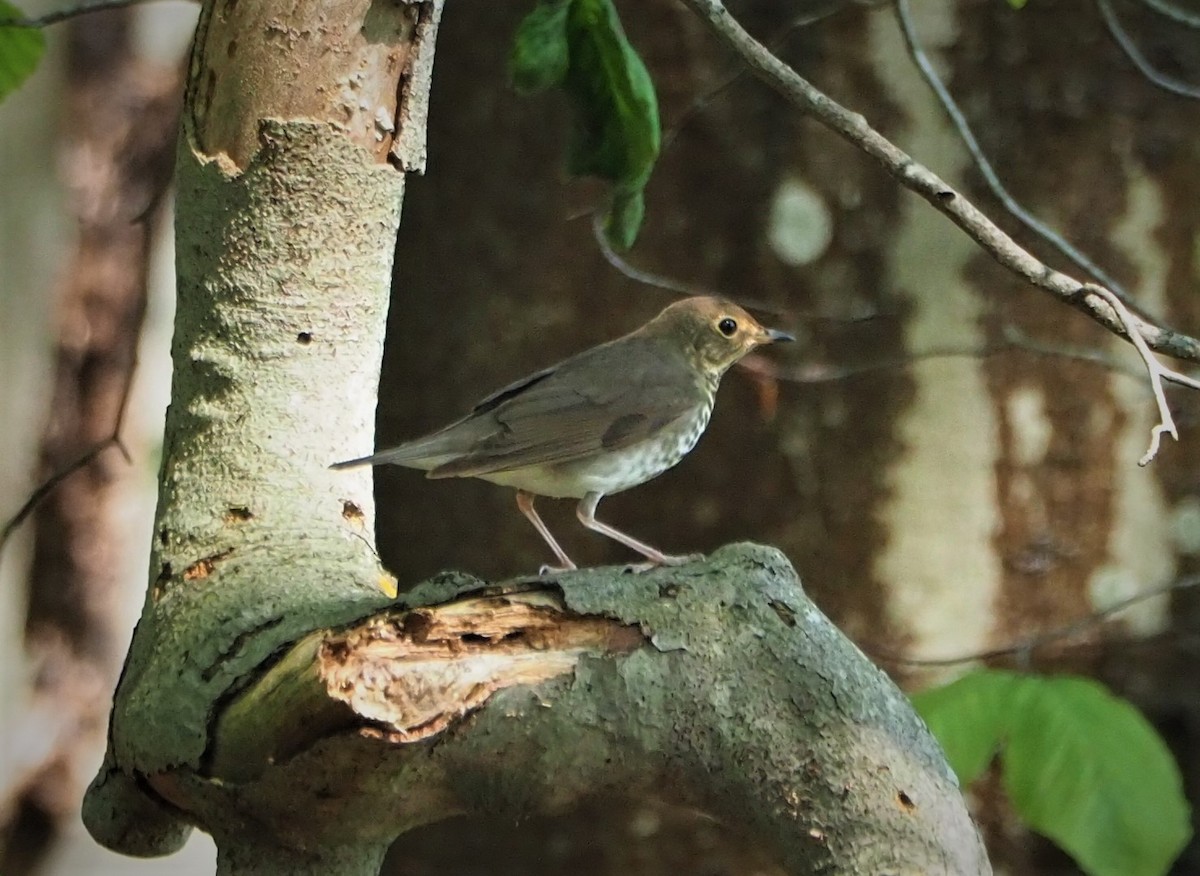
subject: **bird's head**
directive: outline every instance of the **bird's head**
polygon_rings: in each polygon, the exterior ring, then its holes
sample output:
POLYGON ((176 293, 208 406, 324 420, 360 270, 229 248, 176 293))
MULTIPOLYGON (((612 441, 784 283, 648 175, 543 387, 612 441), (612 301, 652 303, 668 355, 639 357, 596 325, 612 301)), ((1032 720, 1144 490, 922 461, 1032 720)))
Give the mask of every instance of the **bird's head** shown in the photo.
POLYGON ((707 375, 718 377, 744 356, 759 346, 782 341, 793 341, 794 337, 786 332, 764 327, 742 307, 718 297, 690 297, 671 304, 644 328, 645 333, 669 338, 682 345, 685 354, 700 371, 707 375))

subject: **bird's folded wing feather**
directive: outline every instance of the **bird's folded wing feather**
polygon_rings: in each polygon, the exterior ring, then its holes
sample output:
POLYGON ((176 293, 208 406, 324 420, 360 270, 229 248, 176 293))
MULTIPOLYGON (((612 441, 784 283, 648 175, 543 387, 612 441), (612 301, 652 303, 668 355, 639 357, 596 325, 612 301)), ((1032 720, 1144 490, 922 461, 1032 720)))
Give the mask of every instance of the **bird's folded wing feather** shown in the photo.
POLYGON ((608 356, 582 356, 498 392, 481 403, 470 418, 488 417, 496 427, 459 457, 429 471, 432 478, 474 476, 538 465, 559 464, 586 459, 599 453, 631 446, 654 436, 675 421, 692 413, 703 397, 683 359, 653 360, 653 367, 636 368, 637 350, 625 362, 608 356))

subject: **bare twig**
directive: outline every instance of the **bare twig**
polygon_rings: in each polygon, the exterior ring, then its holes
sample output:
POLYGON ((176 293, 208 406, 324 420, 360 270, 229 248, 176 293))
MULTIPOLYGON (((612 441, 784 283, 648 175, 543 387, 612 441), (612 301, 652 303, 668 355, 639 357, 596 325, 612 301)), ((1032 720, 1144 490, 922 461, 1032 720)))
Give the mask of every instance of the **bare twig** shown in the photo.
POLYGON ((1160 422, 1152 428, 1149 448, 1139 461, 1139 465, 1145 466, 1157 455, 1162 434, 1166 433, 1178 441, 1178 434, 1162 385, 1163 378, 1194 389, 1200 389, 1200 381, 1166 367, 1154 356, 1137 328, 1134 317, 1121 301, 1110 290, 1093 285, 1088 291, 1106 299, 1126 327, 1126 332, 1146 366, 1152 390, 1158 407, 1160 422))
MULTIPOLYGON (((667 129, 664 133, 660 152, 664 153, 671 147, 683 128, 702 112, 721 94, 740 80, 748 71, 744 65, 738 65, 707 90, 695 97, 692 101, 667 129)), ((766 44, 772 52, 778 52, 794 32, 829 16, 845 7, 839 2, 832 2, 827 7, 798 16, 787 23, 780 32, 766 44)))
POLYGON ((1122 50, 1142 75, 1154 85, 1174 94, 1193 99, 1200 99, 1200 87, 1182 81, 1161 72, 1144 56, 1122 24, 1112 7, 1110 0, 1096 0, 1099 10, 1110 33, 1122 50))
POLYGON ((947 88, 938 75, 919 40, 912 17, 909 0, 896 0, 895 9, 901 31, 913 61, 942 106, 967 149, 986 184, 1005 209, 1026 227, 1041 237, 1081 269, 1112 290, 1135 312, 1145 312, 1110 274, 1051 227, 1024 208, 1006 189, 991 163, 985 155, 967 120, 947 88))
POLYGON ((1190 28, 1200 29, 1200 15, 1182 9, 1169 0, 1140 0, 1143 4, 1158 13, 1190 28))
POLYGON ((15 514, 7 521, 0 533, 0 558, 12 535, 46 497, 64 480, 90 463, 105 450, 114 445, 121 446, 118 437, 111 436, 94 445, 66 466, 56 471, 35 488, 15 514))
MULTIPOLYGON (((806 112, 878 162, 904 186, 919 194, 958 226, 1000 264, 1038 288, 1081 311, 1114 333, 1125 336, 1128 328, 1094 285, 1087 285, 1048 266, 1020 246, 966 198, 870 126, 864 117, 845 108, 808 82, 745 31, 720 0, 684 0, 689 6, 709 24, 716 34, 748 64, 753 72, 801 110, 806 112)), ((1135 318, 1131 326, 1153 350, 1193 361, 1200 361, 1200 341, 1156 323, 1135 318)))
POLYGON ((89 3, 54 11, 38 17, 15 19, 7 19, 0 18, 0 27, 38 29, 66 21, 83 15, 106 10, 129 7, 152 1, 150 0, 95 0, 89 3))
MULTIPOLYGON (((608 263, 623 275, 634 281, 670 292, 683 295, 714 295, 713 291, 700 286, 643 270, 631 264, 612 248, 604 231, 603 210, 593 210, 592 215, 592 223, 593 235, 602 254, 608 263)), ((780 316, 784 312, 778 307, 763 301, 739 295, 735 297, 739 304, 750 309, 780 316)))
POLYGON ((712 293, 700 287, 637 268, 624 259, 610 244, 604 231, 604 210, 597 209, 592 211, 592 225, 593 235, 600 250, 606 261, 623 275, 637 282, 677 294, 688 295, 703 295, 712 293))
POLYGON ((1139 603, 1175 592, 1200 586, 1200 576, 1192 576, 1127 597, 1099 611, 1065 625, 1035 635, 1001 647, 944 658, 914 658, 867 644, 863 645, 865 651, 877 658, 896 664, 918 667, 945 667, 1029 653, 1044 646, 1073 637, 1101 624, 1115 615, 1139 603))
POLYGON ((786 365, 777 360, 754 354, 739 361, 738 367, 766 378, 809 385, 836 382, 883 370, 905 368, 918 362, 945 359, 979 359, 1016 351, 1026 352, 1049 358, 1059 358, 1091 364, 1128 377, 1140 380, 1145 372, 1130 367, 1104 351, 1078 347, 1057 347, 1040 343, 1009 326, 1000 340, 980 345, 939 345, 915 352, 849 365, 836 365, 820 362, 786 365))
POLYGON ((54 472, 35 488, 15 514, 10 517, 0 532, 0 561, 11 537, 39 505, 66 479, 89 464, 110 447, 115 447, 127 464, 132 464, 133 459, 121 436, 125 416, 136 370, 136 357, 130 364, 126 377, 111 434, 88 449, 70 463, 54 472))

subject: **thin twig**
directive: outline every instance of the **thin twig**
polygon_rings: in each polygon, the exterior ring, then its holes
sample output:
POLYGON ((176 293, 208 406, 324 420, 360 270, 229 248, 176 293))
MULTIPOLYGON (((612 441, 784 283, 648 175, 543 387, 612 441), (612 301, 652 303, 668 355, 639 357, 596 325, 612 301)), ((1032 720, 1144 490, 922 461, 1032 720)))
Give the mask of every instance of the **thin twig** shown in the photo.
POLYGON ((1096 0, 1098 8, 1111 35, 1129 59, 1143 76, 1153 84, 1171 93, 1193 99, 1200 99, 1200 87, 1182 81, 1161 72, 1144 56, 1122 24, 1112 7, 1110 0, 1096 0))
POLYGON ((1057 347, 1040 343, 1022 334, 1016 328, 1006 328, 1003 339, 982 345, 941 345, 914 352, 852 365, 833 365, 817 362, 789 366, 756 354, 746 357, 738 363, 739 367, 766 378, 809 385, 838 382, 878 371, 908 367, 918 362, 948 359, 982 359, 997 355, 1019 351, 1049 358, 1058 358, 1091 364, 1140 381, 1144 374, 1143 370, 1132 368, 1103 351, 1085 348, 1057 347))
POLYGON ((602 254, 609 264, 628 278, 640 283, 678 294, 691 296, 696 295, 707 295, 712 293, 702 288, 637 268, 624 259, 610 244, 604 230, 604 218, 602 209, 592 210, 592 224, 593 235, 602 254))
POLYGON ((902 34, 913 61, 942 106, 967 149, 986 184, 1005 209, 1025 226, 1045 240, 1078 267, 1115 292, 1129 307, 1139 312, 1145 311, 1109 273, 1050 226, 1032 214, 1011 195, 1001 181, 992 164, 985 155, 966 118, 935 69, 919 40, 912 17, 909 0, 896 0, 894 6, 902 34))
MULTIPOLYGON (((921 196, 949 218, 997 262, 1026 281, 1083 312, 1113 332, 1124 336, 1126 327, 1103 298, 1090 290, 1095 288, 1051 268, 1017 244, 969 200, 870 126, 862 115, 850 111, 821 92, 747 33, 719 0, 684 0, 751 68, 753 72, 802 111, 809 114, 879 163, 903 185, 921 196)), ((1135 320, 1134 327, 1152 349, 1185 359, 1200 362, 1200 341, 1148 320, 1135 320)))
POLYGON ((38 29, 69 20, 89 13, 138 5, 153 0, 95 0, 89 3, 54 11, 38 17, 15 19, 7 19, 0 18, 0 27, 38 29))
MULTIPOLYGON (((592 225, 593 235, 602 254, 608 263, 625 276, 634 281, 670 292, 686 296, 705 295, 714 295, 714 292, 703 287, 637 268, 621 256, 610 244, 604 231, 603 210, 592 210, 592 225)), ((735 300, 746 308, 774 315, 784 315, 784 311, 774 305, 758 300, 738 295, 735 300)))
POLYGON ((0 557, 11 536, 45 498, 65 479, 87 465, 109 447, 119 443, 116 438, 111 436, 94 445, 66 466, 56 471, 38 486, 29 496, 17 512, 8 520, 0 534, 0 557))
POLYGON ((1140 0, 1143 4, 1158 13, 1190 28, 1200 29, 1200 15, 1185 10, 1166 0, 1140 0))
POLYGON ((946 667, 1028 653, 1046 645, 1075 636, 1095 626, 1099 625, 1113 616, 1139 603, 1175 592, 1200 586, 1200 576, 1191 576, 1123 599, 1099 611, 1060 627, 1045 631, 1002 647, 945 658, 914 658, 865 644, 864 649, 873 656, 892 663, 918 667, 946 667))
MULTIPOLYGON (((664 153, 672 146, 682 129, 709 106, 715 98, 739 81, 748 72, 745 66, 739 65, 706 91, 695 97, 664 133, 660 153, 664 153)), ((773 52, 778 52, 795 31, 821 20, 844 8, 841 2, 832 2, 827 8, 802 15, 793 19, 774 37, 765 44, 773 52)))
POLYGON ((1121 301, 1110 290, 1097 286, 1092 286, 1089 291, 1105 299, 1115 311, 1126 328, 1126 332, 1145 364, 1158 409, 1160 421, 1152 428, 1149 448, 1139 461, 1139 466, 1144 466, 1154 459, 1159 449, 1162 434, 1166 433, 1178 441, 1178 433, 1162 385, 1163 378, 1195 389, 1200 389, 1200 381, 1187 376, 1166 367, 1155 357, 1137 329, 1134 317, 1121 301))
POLYGON ((56 471, 35 488, 15 514, 10 517, 0 532, 0 558, 1 560, 10 538, 47 496, 66 479, 89 464, 110 447, 115 447, 126 463, 132 465, 133 459, 121 436, 123 425, 136 371, 137 361, 135 356, 126 375, 112 431, 108 437, 96 443, 66 466, 56 471))

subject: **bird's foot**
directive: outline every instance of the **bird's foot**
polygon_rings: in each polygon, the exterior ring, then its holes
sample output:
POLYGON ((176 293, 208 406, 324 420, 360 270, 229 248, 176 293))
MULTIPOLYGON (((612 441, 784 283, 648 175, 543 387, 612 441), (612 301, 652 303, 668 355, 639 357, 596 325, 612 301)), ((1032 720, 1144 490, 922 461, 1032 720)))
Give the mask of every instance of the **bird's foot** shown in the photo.
POLYGON ((541 576, 560 574, 577 570, 577 566, 573 562, 568 565, 562 566, 555 566, 548 564, 544 564, 539 568, 538 575, 541 576))
POLYGON ((679 566, 704 559, 704 555, 699 553, 680 555, 658 554, 655 558, 639 563, 627 564, 624 568, 624 572, 633 574, 645 572, 661 566, 679 566))

